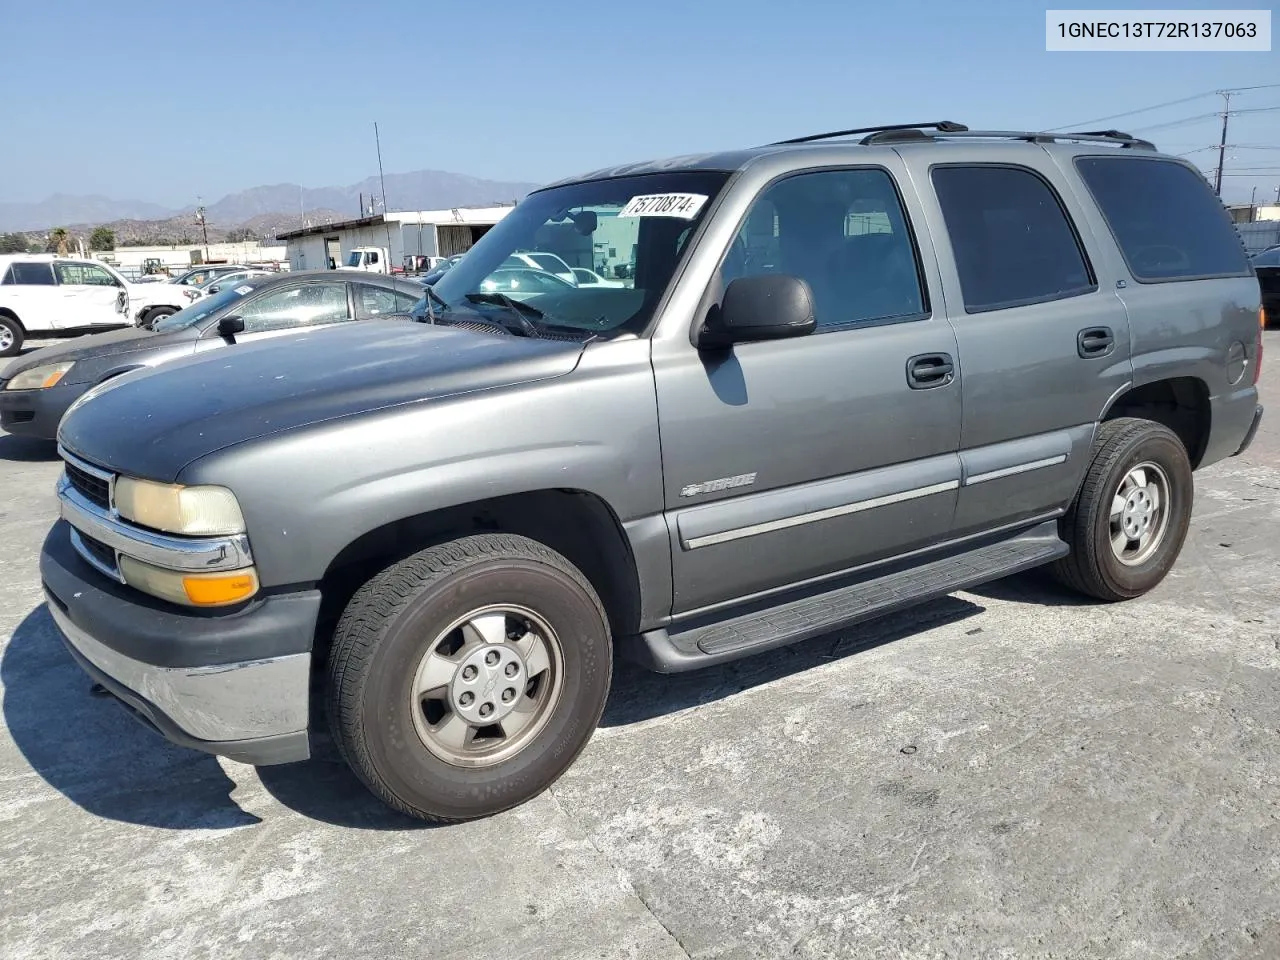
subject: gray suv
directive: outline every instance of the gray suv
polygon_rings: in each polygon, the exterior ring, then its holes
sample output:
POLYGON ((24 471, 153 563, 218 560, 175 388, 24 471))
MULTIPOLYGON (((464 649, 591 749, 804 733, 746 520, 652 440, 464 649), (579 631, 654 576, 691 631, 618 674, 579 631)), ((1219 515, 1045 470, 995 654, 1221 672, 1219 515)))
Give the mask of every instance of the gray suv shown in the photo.
POLYGON ((480 817, 523 803, 553 783, 586 745, 605 705, 615 654, 669 673, 725 662, 1043 564, 1073 589, 1107 602, 1136 597, 1157 586, 1176 560, 1192 515, 1193 470, 1242 452, 1259 425, 1260 287, 1224 209, 1195 168, 1123 133, 979 132, 948 122, 825 134, 753 149, 627 165, 558 183, 529 194, 413 307, 416 323, 377 319, 131 372, 90 391, 61 420, 60 514, 40 557, 49 609, 74 657, 94 679, 172 741, 258 765, 306 759, 316 725, 327 722, 341 754, 372 792, 405 814, 446 821, 480 817), (552 250, 571 267, 613 258, 635 264, 625 287, 564 287, 517 300, 483 282, 515 251, 552 250))

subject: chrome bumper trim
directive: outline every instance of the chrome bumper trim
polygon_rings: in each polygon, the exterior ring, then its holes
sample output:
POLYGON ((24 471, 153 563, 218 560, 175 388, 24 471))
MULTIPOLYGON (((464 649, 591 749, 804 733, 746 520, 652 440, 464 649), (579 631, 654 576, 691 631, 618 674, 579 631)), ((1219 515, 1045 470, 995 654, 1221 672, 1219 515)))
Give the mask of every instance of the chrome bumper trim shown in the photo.
MULTIPOLYGON (((233 570, 251 566, 253 561, 247 536, 243 534, 212 538, 177 537, 151 532, 124 522, 107 514, 77 491, 63 473, 56 486, 61 517, 78 531, 125 555, 158 567, 185 572, 233 570)), ((79 553, 84 557, 84 551, 77 547, 79 553)))
POLYGON ((52 599, 47 606, 56 624, 71 645, 91 664, 154 706, 183 731, 198 740, 219 742, 256 739, 297 733, 308 728, 310 654, 300 653, 262 660, 201 667, 169 668, 138 662, 111 649, 76 627, 52 599))

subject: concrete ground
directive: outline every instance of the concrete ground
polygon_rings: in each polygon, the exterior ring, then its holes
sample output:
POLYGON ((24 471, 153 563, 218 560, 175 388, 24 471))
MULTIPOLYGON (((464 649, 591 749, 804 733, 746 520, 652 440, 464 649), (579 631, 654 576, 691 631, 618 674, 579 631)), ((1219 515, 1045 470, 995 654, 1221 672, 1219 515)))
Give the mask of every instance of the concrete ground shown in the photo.
POLYGON ((258 770, 167 746, 110 702, 96 698, 57 640, 39 593, 36 552, 54 513, 55 460, 48 447, 0 436, 0 573, 6 586, 0 604, 0 958, 51 958, 726 958, 1277 958, 1280 947, 1280 334, 1268 334, 1264 395, 1274 408, 1249 454, 1198 473, 1195 518, 1181 560, 1162 587, 1140 601, 1108 606, 1084 603, 1030 575, 943 600, 904 616, 700 674, 665 679, 622 667, 602 726, 579 761, 550 792, 510 814, 463 826, 429 829, 389 814, 331 761, 258 770))

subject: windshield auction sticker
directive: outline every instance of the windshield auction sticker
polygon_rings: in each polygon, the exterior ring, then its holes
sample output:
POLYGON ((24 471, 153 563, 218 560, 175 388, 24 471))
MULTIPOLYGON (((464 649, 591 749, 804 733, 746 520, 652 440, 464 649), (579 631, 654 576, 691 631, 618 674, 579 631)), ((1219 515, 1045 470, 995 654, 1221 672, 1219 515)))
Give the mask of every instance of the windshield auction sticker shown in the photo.
POLYGON ((684 193, 667 193, 654 195, 644 195, 633 197, 617 215, 618 218, 641 217, 672 217, 684 219, 692 219, 696 217, 709 197, 705 195, 684 193))

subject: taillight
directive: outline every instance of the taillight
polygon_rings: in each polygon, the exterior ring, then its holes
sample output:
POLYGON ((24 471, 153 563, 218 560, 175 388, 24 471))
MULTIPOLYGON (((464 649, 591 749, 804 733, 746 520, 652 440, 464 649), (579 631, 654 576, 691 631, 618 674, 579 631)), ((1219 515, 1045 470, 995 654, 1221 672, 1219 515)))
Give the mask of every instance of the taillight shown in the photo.
POLYGON ((1263 355, 1263 335, 1266 325, 1266 315, 1265 308, 1259 308, 1259 325, 1255 350, 1255 365, 1253 381, 1256 385, 1260 381, 1263 355))

